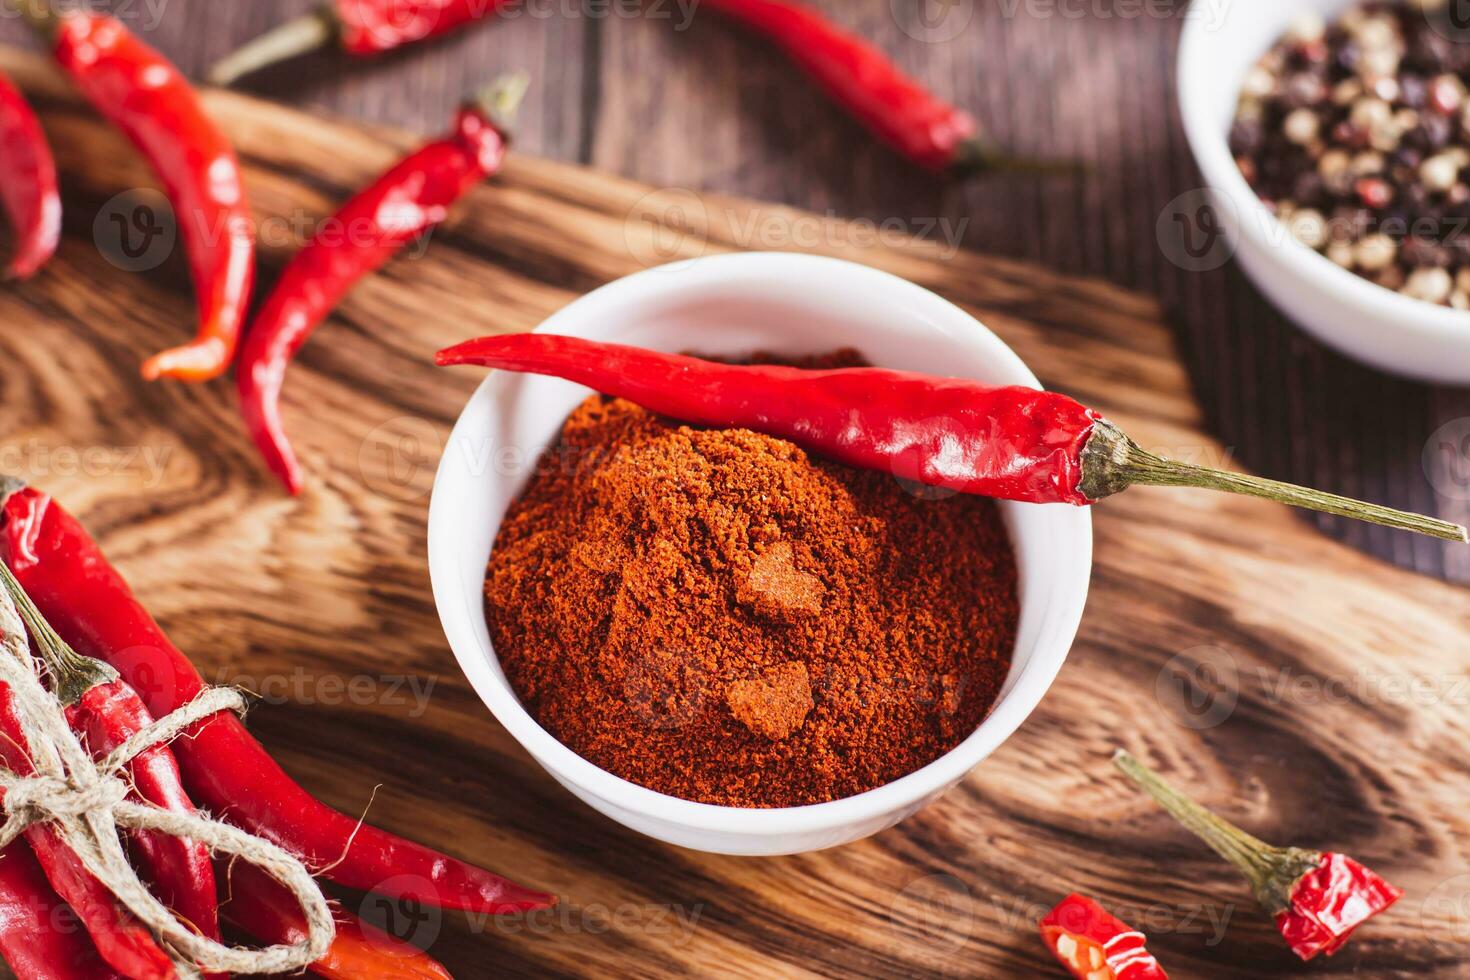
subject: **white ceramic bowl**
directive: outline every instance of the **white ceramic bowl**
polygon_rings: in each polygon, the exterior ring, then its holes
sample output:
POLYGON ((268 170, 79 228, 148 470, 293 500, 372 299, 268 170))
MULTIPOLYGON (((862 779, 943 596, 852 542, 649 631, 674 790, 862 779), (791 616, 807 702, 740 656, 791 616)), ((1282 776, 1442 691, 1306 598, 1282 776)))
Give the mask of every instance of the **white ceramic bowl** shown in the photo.
POLYGON ((1302 328, 1343 353, 1383 370, 1424 380, 1456 384, 1470 383, 1470 313, 1417 301, 1364 280, 1296 241, 1261 204, 1242 176, 1229 151, 1227 139, 1245 73, 1303 11, 1315 11, 1329 20, 1352 0, 1194 0, 1183 29, 1178 64, 1180 110, 1187 138, 1222 226, 1243 268, 1265 295, 1302 328))
MULTIPOLYGON (((449 641, 463 671, 495 716, 540 764, 576 796, 624 825, 667 842, 702 850, 748 856, 794 853, 850 842, 891 826, 954 785, 1016 730, 1042 698, 1067 656, 1083 609, 1091 569, 1091 522, 1087 510, 1063 505, 1002 504, 1019 560, 1021 613, 1013 667, 993 712, 965 742, 933 764, 883 787, 840 801, 788 809, 743 809, 695 803, 663 795, 614 776, 578 756, 546 732, 518 702, 490 644, 482 599, 484 568, 503 515, 528 478, 528 468, 589 390, 560 380, 493 372, 473 396, 449 439, 434 485, 428 528, 428 550, 435 600, 449 641)), ((799 356, 853 345, 879 365, 1007 384, 1038 385, 1035 377, 1007 346, 964 311, 919 286, 863 266, 826 258, 769 253, 708 257, 638 273, 594 291, 552 316, 540 330, 657 348, 733 356, 765 349, 799 356)))

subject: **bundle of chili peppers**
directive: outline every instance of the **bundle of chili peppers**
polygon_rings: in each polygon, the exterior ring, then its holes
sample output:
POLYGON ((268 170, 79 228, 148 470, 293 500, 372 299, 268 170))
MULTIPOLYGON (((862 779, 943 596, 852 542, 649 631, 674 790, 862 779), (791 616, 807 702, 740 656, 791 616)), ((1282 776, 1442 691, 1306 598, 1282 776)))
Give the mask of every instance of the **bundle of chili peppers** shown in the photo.
MULTIPOLYGON (((841 107, 887 144, 920 167, 937 172, 975 173, 989 171, 1069 172, 1076 167, 1017 159, 1001 153, 980 136, 975 118, 932 93, 907 75, 877 47, 843 28, 812 7, 793 0, 700 0, 699 9, 709 8, 747 28, 787 56, 841 107)), ((226 85, 267 66, 335 42, 343 51, 355 56, 371 56, 456 30, 470 22, 498 14, 508 0, 333 0, 310 15, 277 27, 216 64, 208 74, 212 83, 226 85)))
POLYGON ((1170 460, 1144 450, 1096 412, 1061 394, 1023 387, 992 387, 973 381, 873 368, 814 370, 768 365, 734 365, 573 337, 528 333, 485 337, 439 352, 440 366, 469 364, 565 378, 612 396, 626 398, 650 410, 698 425, 747 428, 788 439, 811 451, 854 467, 886 471, 932 486, 1016 501, 1088 505, 1133 485, 1195 487, 1244 494, 1447 539, 1465 542, 1465 528, 1448 522, 1240 473, 1221 471, 1170 460))
MULTIPOLYGON (((0 486, 0 576, 20 605, 38 654, 45 661, 70 721, 94 754, 102 756, 151 721, 193 700, 204 688, 198 673, 147 614, 83 528, 46 495, 11 481, 0 486)), ((555 899, 330 810, 289 778, 232 714, 220 713, 195 724, 181 738, 138 755, 129 771, 135 793, 153 804, 187 813, 197 804, 288 850, 324 876, 349 887, 439 907, 494 915, 546 907, 555 899)), ((170 962, 145 929, 116 904, 45 825, 36 825, 25 834, 55 898, 24 868, 0 875, 0 909, 38 898, 58 908, 62 899, 76 911, 86 931, 47 936, 44 943, 11 959, 13 970, 35 962, 34 977, 106 975, 92 968, 99 960, 126 977, 171 976, 170 962)), ((189 923, 206 935, 217 935, 220 914, 267 943, 295 942, 305 928, 278 885, 250 869, 236 866, 226 883, 201 850, 186 841, 140 837, 136 847, 150 882, 189 923)), ((339 929, 328 955, 312 969, 327 977, 444 977, 443 969, 414 948, 389 940, 338 909, 339 929)), ((23 775, 27 770, 23 736, 14 725, 5 690, 0 690, 0 762, 23 775)), ((0 917, 0 953, 20 949, 32 913, 0 917)))

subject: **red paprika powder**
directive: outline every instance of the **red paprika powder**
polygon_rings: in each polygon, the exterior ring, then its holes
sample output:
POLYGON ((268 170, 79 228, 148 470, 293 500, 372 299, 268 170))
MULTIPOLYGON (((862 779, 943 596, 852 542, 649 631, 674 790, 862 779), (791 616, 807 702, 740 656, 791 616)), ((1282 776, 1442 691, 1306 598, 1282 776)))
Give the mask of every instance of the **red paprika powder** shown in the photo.
POLYGON ((511 683, 528 710, 559 740, 601 768, 647 787, 689 800, 745 807, 783 807, 824 802, 876 788, 932 762, 971 733, 990 709, 1009 669, 1018 617, 1016 566, 1006 532, 993 501, 975 496, 918 494, 892 476, 812 458, 790 442, 745 430, 708 430, 683 426, 624 401, 593 396, 574 412, 503 523, 488 568, 486 599, 492 641, 511 683))

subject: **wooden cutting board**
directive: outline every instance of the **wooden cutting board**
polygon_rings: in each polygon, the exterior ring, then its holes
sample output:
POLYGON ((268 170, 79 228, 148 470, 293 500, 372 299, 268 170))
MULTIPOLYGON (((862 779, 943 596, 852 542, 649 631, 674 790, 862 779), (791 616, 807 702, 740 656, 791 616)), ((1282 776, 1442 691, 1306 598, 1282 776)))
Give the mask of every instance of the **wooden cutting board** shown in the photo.
MULTIPOLYGON (((0 62, 37 101, 66 176, 67 237, 58 259, 36 282, 0 289, 0 467, 53 492, 91 526, 149 606, 212 681, 242 684, 266 696, 249 721, 289 770, 339 808, 565 896, 555 915, 484 922, 453 913, 390 917, 461 977, 661 973, 1015 976, 1058 975, 1034 933, 1035 918, 1071 889, 1093 894, 1143 929, 1176 977, 1260 977, 1302 973, 1234 875, 1111 771, 1110 752, 1125 745, 1264 838, 1353 853, 1407 890, 1407 897, 1314 974, 1463 976, 1470 950, 1470 687, 1463 648, 1470 594, 1335 545, 1277 506, 1197 492, 1135 489, 1097 508, 1094 589, 1078 642, 1058 681, 1030 722, 951 794, 895 829, 839 850, 783 859, 736 859, 676 850, 621 829, 567 795, 504 733, 463 681, 444 642, 430 596, 424 546, 428 495, 440 445, 478 378, 429 366, 434 349, 478 333, 529 328, 579 294, 654 262, 746 247, 807 247, 901 274, 973 310, 1051 384, 1098 406, 1151 448, 1222 465, 1229 455, 1205 432, 1159 308, 1149 298, 1022 264, 874 237, 870 230, 772 205, 649 187, 546 161, 513 158, 502 177, 475 192, 424 250, 363 283, 306 348, 287 385, 288 423, 312 477, 300 499, 287 498, 261 468, 236 419, 232 385, 143 384, 136 373, 143 356, 190 334, 194 315, 186 272, 145 208, 152 180, 139 158, 77 101, 46 63, 8 51, 0 62)), ((369 131, 220 92, 208 104, 238 143, 262 232, 266 287, 294 248, 291 228, 310 225, 416 141, 402 132, 369 131)), ((391 914, 371 899, 342 897, 380 923, 391 914)))

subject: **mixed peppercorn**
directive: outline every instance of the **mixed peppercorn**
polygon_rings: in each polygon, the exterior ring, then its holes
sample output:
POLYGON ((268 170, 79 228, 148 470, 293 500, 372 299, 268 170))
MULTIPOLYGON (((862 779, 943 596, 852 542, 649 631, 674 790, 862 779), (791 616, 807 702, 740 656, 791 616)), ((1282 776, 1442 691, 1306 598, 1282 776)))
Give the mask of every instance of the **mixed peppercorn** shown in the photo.
POLYGON ((1374 1, 1353 6, 1330 25, 1314 12, 1304 13, 1246 75, 1228 142, 1243 176, 1295 239, 1370 281, 1426 302, 1470 309, 1470 70, 1470 33, 1454 26, 1442 0, 1411 0, 1407 3, 1374 1))

